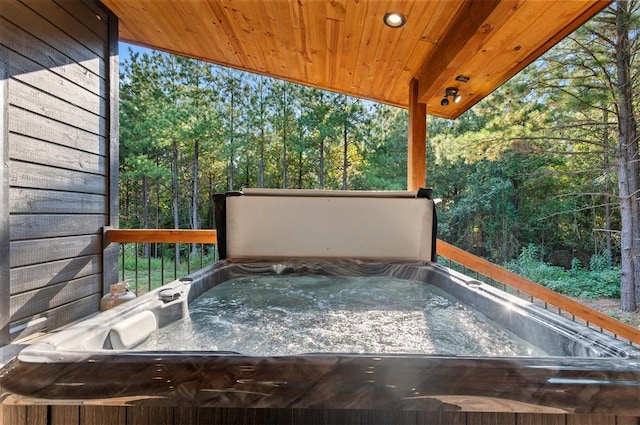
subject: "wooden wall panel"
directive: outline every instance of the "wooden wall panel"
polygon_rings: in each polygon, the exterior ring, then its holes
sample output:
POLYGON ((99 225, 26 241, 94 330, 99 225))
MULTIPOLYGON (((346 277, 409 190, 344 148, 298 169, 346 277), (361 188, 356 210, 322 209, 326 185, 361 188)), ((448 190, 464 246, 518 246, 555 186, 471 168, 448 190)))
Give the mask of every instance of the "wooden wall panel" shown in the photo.
POLYGON ((20 162, 13 162, 10 174, 10 184, 15 187, 37 189, 43 189, 59 191, 73 191, 78 193, 95 194, 105 195, 105 187, 104 176, 93 174, 62 169, 45 165, 20 162))
POLYGON ((417 412, 417 423, 423 425, 439 424, 458 425, 467 425, 467 413, 463 412, 417 412))
POLYGON ((517 414, 516 416, 518 425, 566 425, 566 415, 558 414, 517 414))
POLYGON ((71 235, 101 234, 101 227, 108 225, 107 217, 103 215, 80 214, 76 215, 70 214, 32 214, 30 215, 14 215, 10 217, 11 237, 12 241, 29 239, 61 237, 71 235))
POLYGON ((62 306, 80 298, 87 297, 102 291, 102 283, 99 274, 94 274, 89 276, 60 283, 51 285, 32 291, 25 292, 11 297, 11 315, 14 320, 18 320, 36 315, 41 312, 56 307, 62 306))
MULTIPOLYGON (((4 291, 10 290, 9 306, 2 310, 11 314, 10 340, 33 332, 52 329, 97 311, 106 280, 113 280, 113 265, 104 266, 102 248, 103 227, 117 222, 117 208, 109 205, 110 186, 118 177, 118 158, 110 144, 117 144, 117 116, 112 126, 117 108, 117 70, 117 19, 97 2, 86 0, 2 0, 0 27, 0 56, 6 76, 2 100, 6 106, 5 135, 1 141, 9 171, 2 183, 7 204, 0 217, 8 226, 8 255, 3 257, 9 266, 4 291), (104 279, 104 269, 109 270, 109 279, 104 279)), ((108 261, 118 261, 112 255, 108 261)))
POLYGON ((79 424, 80 418, 80 406, 51 406, 50 413, 50 425, 66 425, 70 424, 72 425, 79 424))
POLYGON ((126 416, 128 422, 138 425, 174 425, 173 407, 155 407, 137 406, 135 407, 127 407, 126 416))
POLYGON ((195 424, 197 421, 197 409, 188 407, 176 407, 172 410, 174 410, 174 424, 178 423, 189 424, 195 424))
MULTIPOLYGON (((64 123, 60 123, 50 118, 39 115, 29 111, 22 111, 22 114, 14 115, 9 123, 9 130, 12 136, 21 135, 34 139, 51 142, 52 145, 57 144, 64 148, 82 151, 93 154, 104 156, 106 155, 106 145, 104 135, 101 135, 88 132, 64 123)), ((77 160, 81 161, 84 156, 80 153, 77 160)), ((54 146, 48 145, 44 145, 46 150, 47 147, 54 148, 54 146)), ((31 150, 39 148, 31 146, 31 150)))
POLYGON ((126 417, 126 407, 87 406, 82 406, 80 412, 80 421, 78 425, 122 425, 127 424, 126 417))
MULTIPOLYGON (((46 164, 51 167, 61 168, 65 170, 69 170, 103 176, 107 174, 105 157, 101 155, 79 151, 75 148, 40 141, 40 140, 17 134, 12 134, 10 138, 11 146, 9 153, 11 160, 39 164, 46 164)), ((104 193, 104 188, 101 190, 96 190, 92 193, 104 193)), ((66 131, 66 129, 61 129, 61 133, 66 131)), ((50 124, 49 128, 54 127, 50 124)))
POLYGON ((13 188, 10 192, 10 211, 14 214, 44 214, 48 213, 59 214, 103 214, 106 210, 106 200, 104 195, 84 194, 85 193, 13 188))
POLYGON ((567 425, 616 425, 616 416, 610 415, 588 415, 581 414, 577 415, 571 415, 567 417, 567 425))
MULTIPOLYGON (((97 74, 89 72, 83 66, 71 61, 63 52, 52 48, 48 45, 44 43, 25 29, 13 23, 9 20, 5 20, 0 27, 0 39, 4 41, 1 43, 8 47, 13 51, 27 58, 32 62, 40 65, 39 69, 46 69, 61 76, 65 77, 81 87, 98 95, 105 96, 105 81, 97 74)), ((5 1, 2 6, 9 5, 9 1, 5 1)))
POLYGON ((95 17, 85 17, 85 22, 75 16, 75 9, 72 9, 70 13, 54 2, 45 2, 41 0, 19 0, 24 4, 38 14, 44 17, 55 26, 62 29, 81 46, 93 52, 96 58, 100 59, 104 62, 108 61, 107 54, 108 47, 104 40, 91 31, 90 27, 100 26, 104 28, 104 25, 98 25, 102 22, 95 17))
POLYGON ((616 425, 640 425, 640 417, 621 416, 617 416, 616 419, 616 425))
POLYGON ((100 273, 102 265, 102 257, 99 255, 76 257, 69 260, 63 260, 52 262, 32 265, 11 269, 11 290, 12 294, 16 294, 44 287, 67 282, 71 280, 100 273))
POLYGON ((48 425, 47 420, 47 406, 3 406, 3 425, 48 425))
MULTIPOLYGON (((89 71, 99 76, 105 76, 105 58, 97 55, 87 47, 70 36, 67 32, 73 32, 72 27, 78 23, 72 23, 61 28, 48 21, 49 16, 58 6, 52 1, 43 2, 46 8, 42 16, 20 2, 13 0, 7 0, 3 2, 2 15, 9 21, 28 32, 38 39, 43 40, 52 48, 62 53, 72 61, 80 64, 89 71)), ((101 25, 100 21, 94 24, 101 25)), ((78 7, 82 7, 78 1, 78 7)))
MULTIPOLYGON (((104 106, 98 94, 90 92, 83 87, 67 79, 62 70, 57 73, 43 67, 36 62, 5 47, 0 47, 0 54, 4 55, 9 64, 9 69, 14 79, 32 87, 42 92, 48 93, 61 99, 66 99, 73 98, 73 103, 79 107, 94 114, 104 116, 104 106)), ((80 68, 78 64, 64 67, 68 69, 74 66, 80 68)), ((78 68, 78 73, 82 70, 78 68)))
POLYGON ((51 249, 51 241, 47 239, 35 239, 11 242, 10 267, 18 267, 33 264, 43 263, 89 255, 100 255, 102 247, 101 245, 102 241, 100 235, 81 235, 83 236, 62 237, 55 240, 55 249, 51 249))
POLYGON ((23 110, 30 111, 51 118, 56 121, 71 125, 86 131, 98 134, 105 134, 105 122, 104 118, 83 109, 75 105, 23 83, 15 79, 11 79, 9 83, 9 101, 11 105, 17 107, 12 112, 18 114, 23 110))
MULTIPOLYGON (((105 10, 99 8, 93 4, 87 3, 83 5, 85 7, 78 7, 77 0, 54 0, 56 4, 66 11, 71 15, 75 16, 78 21, 82 23, 92 23, 99 15, 101 20, 106 21, 108 18, 105 10)), ((98 36, 102 40, 106 42, 108 41, 108 29, 106 25, 97 25, 89 24, 88 26, 89 30, 98 36)))
POLYGON ((467 413, 467 420, 466 425, 516 425, 516 415, 513 413, 493 413, 489 412, 485 413, 469 412, 471 413, 467 413))
MULTIPOLYGON (((11 325, 11 339, 14 340, 28 336, 36 332, 43 332, 54 329, 74 321, 79 320, 91 314, 95 313, 102 294, 94 294, 88 297, 79 299, 62 306, 50 309, 21 320, 13 321, 11 325)), ((98 280, 102 277, 98 275, 98 280)))
MULTIPOLYGON (((8 119, 9 115, 8 92, 8 75, 6 66, 3 66, 4 62, 0 58, 0 346, 10 343, 10 336, 9 329, 10 323, 9 306, 10 308, 9 297, 10 292, 9 269, 10 239, 9 200, 9 153, 8 140, 9 130, 8 119)), ((0 30, 3 26, 0 19, 0 30)))

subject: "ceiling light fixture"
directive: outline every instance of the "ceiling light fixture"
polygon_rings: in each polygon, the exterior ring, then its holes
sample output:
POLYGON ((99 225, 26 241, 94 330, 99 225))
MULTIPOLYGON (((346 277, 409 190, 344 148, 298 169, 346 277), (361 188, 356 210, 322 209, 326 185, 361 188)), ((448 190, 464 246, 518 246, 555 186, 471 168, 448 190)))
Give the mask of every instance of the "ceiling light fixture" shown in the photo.
POLYGON ((384 15, 383 22, 389 27, 394 28, 398 28, 403 27, 406 23, 406 18, 403 14, 396 12, 389 12, 384 15))
POLYGON ((441 101, 440 103, 443 107, 449 105, 450 101, 449 102, 449 98, 450 96, 455 104, 459 103, 462 99, 461 95, 458 94, 458 88, 456 87, 448 87, 445 91, 445 95, 441 101))

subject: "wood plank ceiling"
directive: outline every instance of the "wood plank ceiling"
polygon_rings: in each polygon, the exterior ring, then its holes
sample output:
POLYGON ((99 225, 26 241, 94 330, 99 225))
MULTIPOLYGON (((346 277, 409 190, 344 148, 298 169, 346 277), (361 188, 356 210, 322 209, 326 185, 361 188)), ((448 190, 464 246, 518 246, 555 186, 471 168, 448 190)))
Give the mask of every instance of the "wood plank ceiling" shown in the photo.
POLYGON ((124 41, 240 69, 402 107, 408 107, 410 80, 419 79, 419 102, 427 104, 427 114, 449 118, 456 118, 606 6, 610 0, 262 0, 102 0, 120 19, 120 39, 124 41), (406 16, 406 25, 398 29, 389 28, 382 23, 386 12, 400 12, 406 16), (444 107, 440 104, 447 87, 458 87, 462 102, 444 107), (465 83, 455 80, 461 74, 470 80, 465 83))

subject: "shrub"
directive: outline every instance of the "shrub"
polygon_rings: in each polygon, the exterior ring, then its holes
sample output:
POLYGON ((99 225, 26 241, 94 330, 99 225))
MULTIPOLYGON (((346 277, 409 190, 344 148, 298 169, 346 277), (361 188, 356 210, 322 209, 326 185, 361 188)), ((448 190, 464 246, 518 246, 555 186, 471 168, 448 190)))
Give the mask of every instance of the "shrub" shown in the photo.
POLYGON ((603 254, 593 255, 590 261, 589 270, 585 270, 578 259, 572 260, 572 266, 570 270, 566 270, 558 266, 552 266, 540 260, 540 250, 536 247, 530 246, 523 249, 521 254, 517 260, 506 265, 508 269, 529 279, 557 292, 570 296, 585 298, 597 298, 601 297, 620 298, 620 270, 616 268, 609 268, 609 258, 603 254))

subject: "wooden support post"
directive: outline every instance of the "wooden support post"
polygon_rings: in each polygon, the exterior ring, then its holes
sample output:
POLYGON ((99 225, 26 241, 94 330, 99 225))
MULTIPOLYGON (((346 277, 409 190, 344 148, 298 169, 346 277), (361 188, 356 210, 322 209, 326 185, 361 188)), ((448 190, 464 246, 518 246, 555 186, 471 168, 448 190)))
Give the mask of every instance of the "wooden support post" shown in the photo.
POLYGON ((417 191, 420 187, 424 187, 426 183, 426 104, 419 102, 418 80, 414 78, 410 83, 409 92, 408 143, 407 186, 407 190, 412 191, 417 191))

